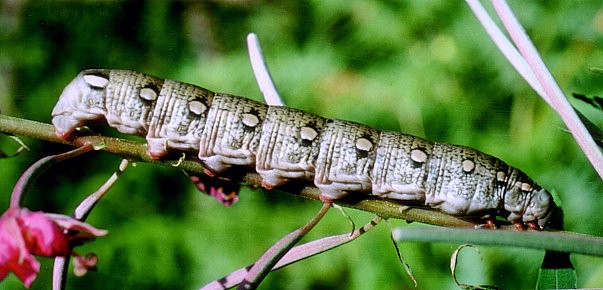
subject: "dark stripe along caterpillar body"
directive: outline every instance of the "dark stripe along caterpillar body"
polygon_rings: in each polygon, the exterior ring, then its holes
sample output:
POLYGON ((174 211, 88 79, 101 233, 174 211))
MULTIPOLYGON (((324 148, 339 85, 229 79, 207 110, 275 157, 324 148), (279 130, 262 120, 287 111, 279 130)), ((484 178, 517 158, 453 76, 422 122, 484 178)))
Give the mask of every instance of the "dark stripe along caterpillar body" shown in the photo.
POLYGON ((170 150, 194 151, 210 172, 219 173, 233 166, 255 166, 266 188, 282 185, 292 178, 312 181, 320 190, 322 200, 336 200, 351 192, 360 192, 394 200, 418 202, 452 215, 490 217, 499 215, 516 224, 526 223, 535 228, 543 227, 556 207, 549 192, 539 186, 520 170, 513 168, 496 158, 468 147, 433 142, 398 132, 382 132, 364 125, 348 121, 328 119, 307 112, 285 107, 270 106, 241 97, 212 92, 194 85, 171 80, 164 80, 145 74, 122 70, 93 69, 82 71, 64 90, 52 113, 57 135, 67 139, 74 129, 96 119, 106 119, 109 125, 124 133, 145 136, 148 143, 148 154, 154 158, 159 158, 170 150))

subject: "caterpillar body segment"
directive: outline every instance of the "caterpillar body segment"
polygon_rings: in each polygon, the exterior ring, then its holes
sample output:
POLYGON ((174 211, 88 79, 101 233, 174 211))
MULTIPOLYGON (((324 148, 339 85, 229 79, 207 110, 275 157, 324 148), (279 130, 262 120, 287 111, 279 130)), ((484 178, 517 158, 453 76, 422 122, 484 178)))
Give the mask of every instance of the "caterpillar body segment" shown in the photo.
POLYGON ((168 148, 172 150, 193 151, 198 153, 201 134, 207 121, 208 112, 214 97, 214 93, 199 87, 166 79, 158 94, 146 137, 149 146, 147 152, 153 158, 159 158, 167 153, 168 148))
POLYGON ((364 125, 348 121, 329 119, 291 108, 269 106, 241 97, 209 91, 193 85, 154 77, 128 70, 84 70, 66 87, 53 111, 53 123, 60 138, 67 138, 74 129, 96 119, 106 118, 109 124, 124 133, 146 136, 151 157, 159 158, 170 150, 196 152, 210 174, 217 174, 233 166, 253 167, 262 176, 264 187, 269 188, 281 185, 292 179, 300 179, 313 182, 321 191, 321 199, 328 201, 336 200, 348 194, 372 194, 383 198, 407 202, 420 203, 453 215, 486 217, 501 216, 514 223, 526 223, 542 228, 556 207, 550 194, 535 183, 521 171, 511 167, 499 159, 468 147, 433 142, 398 132, 382 132, 364 125))
POLYGON ((284 184, 290 179, 301 179, 309 181, 314 180, 316 162, 320 149, 320 134, 324 129, 327 120, 319 116, 298 110, 279 106, 270 106, 262 128, 262 134, 256 157, 256 171, 262 176, 264 187, 270 188, 284 184))
POLYGON ((246 166, 251 166, 255 165, 256 153, 262 131, 262 123, 266 116, 268 107, 258 102, 245 98, 224 94, 216 94, 212 102, 203 131, 200 136, 200 142, 198 156, 210 170, 215 173, 221 172, 229 168, 233 165, 246 166))
POLYGON ((429 173, 428 162, 433 150, 433 144, 421 138, 396 132, 385 131, 380 133, 379 142, 376 151, 375 161, 371 175, 372 179, 372 193, 381 197, 398 200, 413 201, 425 201, 426 177, 429 173))
POLYGON ((379 135, 378 131, 370 127, 352 122, 339 120, 329 120, 321 133, 319 154, 316 163, 314 183, 321 191, 321 198, 325 200, 335 200, 341 198, 351 192, 358 192, 371 193, 372 186, 370 172, 373 168, 375 157, 375 149, 378 141, 379 135))

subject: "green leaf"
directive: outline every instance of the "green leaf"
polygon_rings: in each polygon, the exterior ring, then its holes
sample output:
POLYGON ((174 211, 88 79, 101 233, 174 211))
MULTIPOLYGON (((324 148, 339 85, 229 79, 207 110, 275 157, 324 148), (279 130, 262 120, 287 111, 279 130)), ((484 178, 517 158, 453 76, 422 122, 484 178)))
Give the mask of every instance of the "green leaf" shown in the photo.
POLYGON ((559 231, 528 231, 524 232, 507 230, 484 230, 452 228, 404 228, 400 227, 394 229, 394 237, 397 242, 417 241, 432 242, 465 243, 495 246, 505 246, 536 249, 552 251, 573 253, 597 256, 603 256, 603 238, 599 237, 575 233, 559 231))
POLYGON ((569 253, 551 251, 547 251, 545 255, 541 269, 539 271, 538 279, 536 289, 572 289, 577 288, 577 277, 576 272, 569 258, 569 253))

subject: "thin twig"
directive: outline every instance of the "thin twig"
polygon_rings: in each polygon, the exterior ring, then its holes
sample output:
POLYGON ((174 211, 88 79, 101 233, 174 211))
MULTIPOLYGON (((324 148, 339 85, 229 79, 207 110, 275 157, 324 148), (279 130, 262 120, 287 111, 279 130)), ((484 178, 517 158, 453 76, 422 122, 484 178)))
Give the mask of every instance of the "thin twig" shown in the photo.
MULTIPOLYGON (((35 121, 8 116, 0 114, 0 132, 29 137, 35 139, 68 145, 78 147, 86 143, 97 144, 104 144, 104 146, 99 150, 120 156, 126 159, 165 166, 173 168, 178 159, 163 159, 155 160, 150 158, 146 152, 147 148, 145 144, 139 142, 118 138, 96 135, 78 137, 71 141, 62 139, 56 136, 54 127, 52 125, 35 121)), ((183 161, 178 164, 177 168, 193 172, 202 173, 204 168, 202 164, 189 155, 189 159, 183 161)))
POLYGON ((483 7, 477 0, 466 0, 470 7, 500 50, 520 74, 547 103, 556 110, 599 175, 603 178, 603 155, 596 143, 581 120, 588 122, 584 117, 578 114, 567 100, 529 38, 508 6, 505 1, 491 1, 494 7, 518 49, 520 54, 496 26, 483 7))
POLYGON ((85 145, 64 153, 45 157, 37 161, 28 168, 26 170, 21 176, 17 182, 11 194, 10 207, 13 208, 19 207, 23 196, 30 186, 32 182, 50 166, 56 163, 82 154, 93 150, 94 148, 92 144, 87 144, 85 145))
POLYGON ((278 269, 286 266, 290 264, 338 247, 354 240, 370 230, 382 221, 381 217, 377 216, 368 223, 351 234, 347 233, 335 236, 331 236, 314 241, 306 243, 292 249, 275 265, 274 269, 278 269))
MULTIPOLYGON (((377 216, 368 223, 359 229, 354 231, 352 234, 348 233, 323 238, 309 242, 293 248, 286 253, 272 269, 272 270, 276 270, 291 264, 313 256, 343 245, 352 241, 375 227, 382 219, 381 217, 377 216)), ((244 278, 253 264, 243 268, 241 268, 220 279, 211 282, 199 290, 211 290, 226 289, 237 286, 244 278)))
POLYGON ((119 177, 125 170, 129 163, 127 159, 122 159, 118 168, 104 184, 95 192, 90 195, 78 205, 74 212, 74 217, 81 221, 85 221, 87 217, 91 211, 98 202, 110 188, 116 182, 119 177))
POLYGON ((319 211, 307 224, 287 235, 265 252, 262 256, 249 270, 246 276, 237 289, 255 289, 284 255, 298 242, 321 220, 331 207, 331 203, 323 203, 323 205, 319 211))
POLYGON ((15 151, 15 152, 11 154, 7 154, 3 152, 0 151, 0 158, 4 159, 16 157, 17 156, 24 151, 29 151, 30 149, 19 137, 12 135, 7 135, 7 137, 11 139, 18 144, 19 144, 19 146, 15 151))
MULTIPOLYGON (((104 146, 101 150, 127 159, 174 168, 175 160, 168 159, 162 160, 151 160, 146 153, 146 144, 128 140, 103 136, 82 136, 71 142, 60 139, 54 134, 54 129, 52 125, 8 116, 0 115, 0 132, 18 135, 25 135, 36 139, 79 147, 80 142, 88 142, 96 144, 104 141, 104 146)), ((475 227, 474 223, 451 216, 431 209, 412 206, 407 206, 391 201, 367 196, 359 200, 355 199, 345 199, 337 200, 336 203, 340 205, 374 213, 385 218, 395 218, 448 227, 475 227)), ((319 190, 311 184, 302 188, 285 186, 277 189, 285 192, 319 200, 319 190)), ((198 161, 192 160, 185 160, 176 168, 198 173, 203 173, 204 166, 198 161)), ((261 186, 261 178, 256 172, 248 172, 242 179, 251 186, 261 186)))
POLYGON ((535 75, 523 57, 511 42, 498 27, 478 0, 466 0, 467 3, 492 40, 509 62, 537 93, 540 96, 550 105, 551 105, 550 101, 543 88, 537 79, 535 75))
POLYGON ((64 290, 66 285, 66 279, 68 271, 69 262, 71 255, 66 256, 57 256, 54 260, 53 271, 52 290, 64 290))
POLYGON ((259 87, 263 94, 265 100, 268 105, 277 106, 285 106, 284 102, 277 91, 266 64, 257 35, 253 33, 247 35, 247 40, 249 55, 255 77, 259 87))
POLYGON ((538 53, 534 45, 523 29, 505 1, 492 1, 494 7, 513 40, 521 53, 534 72, 537 78, 543 87, 552 104, 553 108, 557 111, 577 142, 600 176, 603 178, 603 154, 599 149, 592 137, 568 101, 541 58, 538 53))
MULTIPOLYGON (((117 180, 127 167, 128 163, 127 159, 122 159, 118 168, 106 182, 96 191, 90 195, 80 203, 74 212, 74 217, 81 221, 85 221, 93 208, 117 180)), ((69 266, 70 256, 61 257, 57 256, 54 261, 53 272, 53 290, 60 290, 65 289, 67 273, 69 266)))

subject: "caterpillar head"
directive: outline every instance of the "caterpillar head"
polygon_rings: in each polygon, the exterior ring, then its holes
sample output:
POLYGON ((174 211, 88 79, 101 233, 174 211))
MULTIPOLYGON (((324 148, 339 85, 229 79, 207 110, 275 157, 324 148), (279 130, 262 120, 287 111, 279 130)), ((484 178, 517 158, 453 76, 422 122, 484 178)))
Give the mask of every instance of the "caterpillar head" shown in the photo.
POLYGON ((523 222, 536 222, 540 229, 544 228, 547 223, 551 220, 557 207, 554 202, 551 194, 546 190, 542 188, 538 188, 532 191, 531 198, 526 207, 523 217, 523 222))
POLYGON ((66 86, 52 112, 52 122, 55 128, 57 136, 63 139, 67 139, 74 129, 85 124, 88 121, 100 119, 104 118, 105 113, 105 103, 106 89, 109 84, 109 70, 98 70, 87 70, 83 71, 73 80, 66 86))
POLYGON ((546 224, 551 220, 557 207, 554 202, 551 194, 546 190, 533 183, 529 178, 522 173, 524 182, 516 182, 511 186, 507 190, 504 197, 504 209, 510 213, 506 219, 514 223, 526 223, 536 229, 543 229, 546 224))

